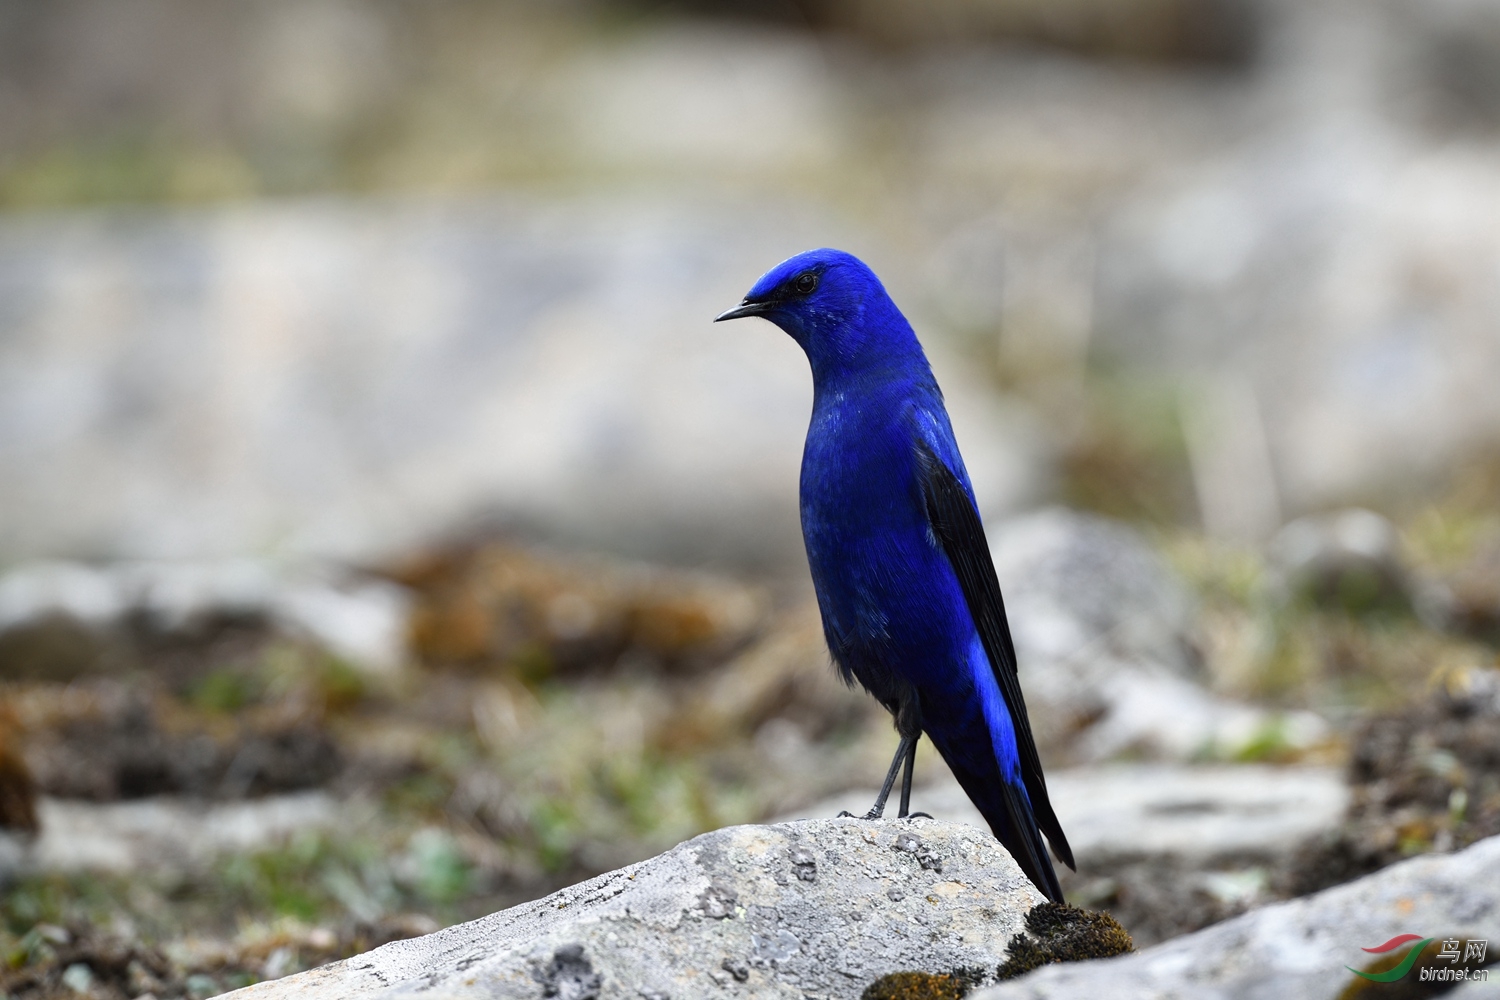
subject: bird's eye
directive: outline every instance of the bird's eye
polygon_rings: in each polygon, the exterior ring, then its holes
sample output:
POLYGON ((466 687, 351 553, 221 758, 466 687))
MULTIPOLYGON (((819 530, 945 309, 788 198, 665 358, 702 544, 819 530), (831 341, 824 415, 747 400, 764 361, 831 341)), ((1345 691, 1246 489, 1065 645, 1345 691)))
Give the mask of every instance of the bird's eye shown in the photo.
POLYGON ((818 275, 813 272, 806 272, 796 278, 793 286, 797 293, 804 295, 810 294, 817 288, 818 282, 818 275))

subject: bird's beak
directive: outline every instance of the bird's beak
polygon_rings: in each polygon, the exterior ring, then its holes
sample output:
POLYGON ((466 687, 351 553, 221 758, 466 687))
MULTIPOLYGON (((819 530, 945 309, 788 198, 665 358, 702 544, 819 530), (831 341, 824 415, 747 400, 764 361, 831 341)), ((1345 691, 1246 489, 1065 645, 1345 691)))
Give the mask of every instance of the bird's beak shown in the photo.
POLYGON ((715 317, 714 322, 718 322, 753 316, 764 315, 771 307, 771 303, 762 301, 754 302, 746 300, 739 305, 723 312, 715 317))

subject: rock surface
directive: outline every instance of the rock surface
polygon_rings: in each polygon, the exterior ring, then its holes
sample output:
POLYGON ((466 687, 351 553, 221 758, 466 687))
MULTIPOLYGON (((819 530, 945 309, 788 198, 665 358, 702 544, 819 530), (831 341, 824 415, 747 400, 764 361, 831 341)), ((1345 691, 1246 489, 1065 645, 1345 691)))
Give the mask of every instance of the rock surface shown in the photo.
POLYGON ((349 960, 230 994, 242 1000, 421 996, 440 997, 694 998, 708 996, 855 998, 877 977, 895 971, 977 969, 992 977, 1026 914, 1042 898, 996 841, 965 826, 926 820, 867 822, 850 819, 827 819, 768 826, 732 827, 702 835, 659 856, 482 919, 386 946, 349 960))
POLYGON ((1181 996, 1207 1000, 1274 997, 1278 1000, 1333 1000, 1354 980, 1344 966, 1367 967, 1372 957, 1361 951, 1404 933, 1494 941, 1500 934, 1500 838, 1491 838, 1457 854, 1418 857, 1359 880, 1312 896, 1264 908, 1135 954, 1100 962, 1044 968, 1025 978, 972 995, 971 1000, 1055 1000, 1108 997, 1118 1000, 1155 1000, 1181 996))

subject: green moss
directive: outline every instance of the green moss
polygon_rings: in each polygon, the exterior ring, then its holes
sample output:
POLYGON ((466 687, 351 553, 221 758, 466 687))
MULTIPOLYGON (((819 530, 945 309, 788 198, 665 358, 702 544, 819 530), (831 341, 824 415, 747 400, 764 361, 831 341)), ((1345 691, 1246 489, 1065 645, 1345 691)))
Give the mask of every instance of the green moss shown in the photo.
POLYGON ((1274 715, 1267 718, 1247 743, 1236 749, 1233 755, 1234 760, 1245 763, 1256 762, 1279 762, 1295 759, 1296 750, 1287 737, 1285 719, 1279 715, 1274 715))
POLYGON ((938 974, 916 971, 895 972, 881 977, 867 987, 861 995, 861 1000, 961 1000, 969 991, 971 984, 966 977, 954 974, 938 974))
POLYGON ((1007 961, 998 969, 997 978, 1002 980, 1014 978, 1047 964, 1111 957, 1133 950, 1133 944, 1127 931, 1109 913, 1087 910, 1065 904, 1048 902, 1035 907, 1027 914, 1026 927, 1030 935, 1016 934, 1009 944, 1007 961))

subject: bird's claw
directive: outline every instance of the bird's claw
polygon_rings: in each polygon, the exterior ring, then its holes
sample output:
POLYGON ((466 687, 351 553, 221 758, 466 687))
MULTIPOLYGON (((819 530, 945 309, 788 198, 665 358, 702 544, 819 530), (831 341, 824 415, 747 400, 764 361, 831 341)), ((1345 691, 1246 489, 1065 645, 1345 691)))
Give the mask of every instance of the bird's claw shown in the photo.
POLYGON ((838 813, 836 818, 859 818, 866 821, 873 820, 877 820, 883 818, 883 811, 877 811, 872 809, 862 816, 857 817, 852 813, 844 809, 838 813))
POLYGON ((934 819, 933 815, 920 811, 914 811, 901 818, 909 819, 922 818, 934 819))

